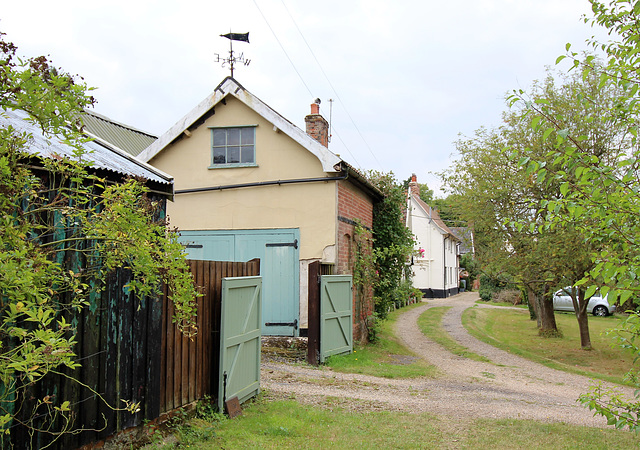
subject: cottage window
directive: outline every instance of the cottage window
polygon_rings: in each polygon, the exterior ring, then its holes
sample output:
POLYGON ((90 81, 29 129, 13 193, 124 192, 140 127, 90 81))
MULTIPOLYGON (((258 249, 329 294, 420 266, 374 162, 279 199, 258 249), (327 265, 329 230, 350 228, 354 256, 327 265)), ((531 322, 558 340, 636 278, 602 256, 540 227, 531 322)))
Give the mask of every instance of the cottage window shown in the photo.
POLYGON ((210 168, 255 166, 255 126, 245 126, 243 127, 212 128, 212 147, 211 164, 210 168))

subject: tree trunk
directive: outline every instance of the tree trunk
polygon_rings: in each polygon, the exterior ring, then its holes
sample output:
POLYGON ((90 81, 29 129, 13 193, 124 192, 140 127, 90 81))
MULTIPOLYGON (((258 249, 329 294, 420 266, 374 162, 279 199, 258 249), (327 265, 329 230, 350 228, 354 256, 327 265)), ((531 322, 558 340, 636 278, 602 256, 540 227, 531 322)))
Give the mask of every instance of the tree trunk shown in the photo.
POLYGON ((588 315, 586 311, 582 311, 578 310, 576 313, 579 329, 581 344, 581 348, 584 350, 591 350, 592 348, 590 339, 590 335, 588 321, 588 315))
POLYGON ((538 298, 532 288, 528 286, 526 286, 529 307, 530 309, 530 316, 532 320, 535 318, 537 322, 537 327, 540 328, 541 326, 540 303, 538 298))
POLYGON ((584 299, 584 289, 577 288, 579 289, 572 291, 572 300, 576 314, 577 321, 579 326, 579 330, 581 343, 581 348, 584 350, 591 350, 592 348, 589 329, 587 308, 589 299, 584 299))
POLYGON ((549 295, 548 288, 545 286, 543 293, 537 293, 536 297, 540 297, 540 317, 541 325, 539 328, 540 333, 544 336, 556 336, 558 333, 553 306, 553 299, 552 295, 549 295))

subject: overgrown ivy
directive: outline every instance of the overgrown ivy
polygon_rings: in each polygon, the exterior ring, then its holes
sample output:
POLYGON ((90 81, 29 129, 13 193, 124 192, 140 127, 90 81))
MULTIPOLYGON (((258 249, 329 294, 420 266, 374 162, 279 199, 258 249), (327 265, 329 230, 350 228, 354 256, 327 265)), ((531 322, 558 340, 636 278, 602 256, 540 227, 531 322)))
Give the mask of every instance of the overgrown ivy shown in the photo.
POLYGON ((408 264, 413 253, 413 237, 410 231, 405 225, 406 192, 402 185, 398 182, 392 172, 386 173, 372 171, 367 174, 369 181, 381 190, 385 196, 384 200, 374 205, 373 224, 373 244, 374 258, 377 276, 374 286, 375 300, 375 311, 378 317, 384 319, 393 307, 402 306, 404 298, 416 295, 409 282, 402 282, 411 278, 411 271, 408 264))

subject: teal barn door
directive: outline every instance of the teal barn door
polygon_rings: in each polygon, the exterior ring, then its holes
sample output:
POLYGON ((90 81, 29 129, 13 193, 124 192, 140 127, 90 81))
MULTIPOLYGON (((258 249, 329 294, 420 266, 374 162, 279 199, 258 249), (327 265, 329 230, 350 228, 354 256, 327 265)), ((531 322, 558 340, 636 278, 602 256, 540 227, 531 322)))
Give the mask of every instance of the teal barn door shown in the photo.
POLYGON ((272 336, 299 336, 300 285, 299 280, 300 229, 265 229, 263 230, 197 230, 181 231, 180 241, 184 245, 190 259, 197 259, 213 261, 231 261, 244 262, 256 258, 260 258, 260 272, 263 282, 263 313, 262 334, 272 336))

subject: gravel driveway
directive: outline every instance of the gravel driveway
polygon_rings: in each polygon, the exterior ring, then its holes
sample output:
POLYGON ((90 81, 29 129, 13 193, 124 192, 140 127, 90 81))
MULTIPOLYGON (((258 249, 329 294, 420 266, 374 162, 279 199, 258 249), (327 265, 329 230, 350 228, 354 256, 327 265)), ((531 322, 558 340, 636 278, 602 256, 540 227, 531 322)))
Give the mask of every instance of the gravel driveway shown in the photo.
MULTIPOLYGON (((352 374, 341 374, 326 368, 317 369, 303 366, 272 362, 263 362, 261 385, 274 398, 294 398, 301 403, 331 405, 358 410, 392 410, 412 412, 426 412, 459 418, 517 418, 551 422, 559 422, 598 427, 606 426, 605 418, 593 417, 591 412, 575 401, 579 395, 587 391, 591 379, 548 368, 495 348, 472 337, 462 328, 461 317, 463 310, 473 306, 478 298, 477 293, 464 293, 445 299, 431 299, 423 306, 407 311, 396 322, 396 334, 414 353, 439 369, 441 375, 436 378, 418 378, 403 380, 395 380, 352 374), (443 318, 443 327, 459 343, 473 352, 487 357, 492 363, 475 361, 454 355, 424 336, 418 329, 417 319, 426 309, 438 306, 453 306, 443 318)), ((632 395, 631 388, 620 388, 628 395, 632 395)))

